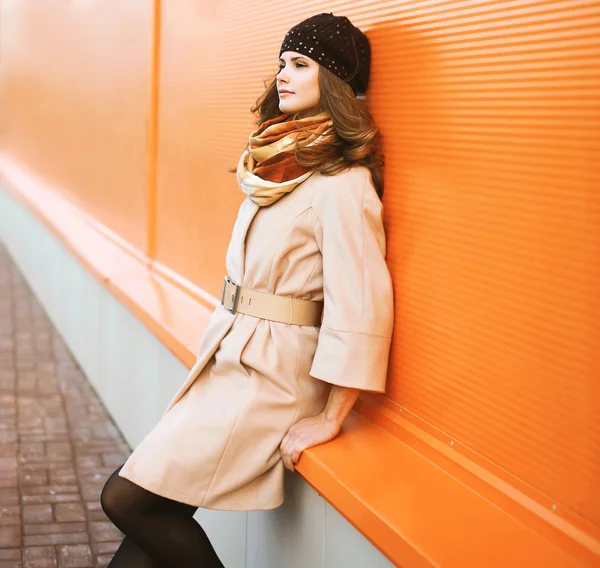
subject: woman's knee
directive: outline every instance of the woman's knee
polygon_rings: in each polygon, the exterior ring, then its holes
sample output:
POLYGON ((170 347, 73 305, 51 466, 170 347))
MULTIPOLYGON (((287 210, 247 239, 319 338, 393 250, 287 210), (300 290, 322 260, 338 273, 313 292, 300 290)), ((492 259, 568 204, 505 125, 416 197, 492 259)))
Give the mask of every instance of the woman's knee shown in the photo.
POLYGON ((120 476, 119 472, 123 466, 121 466, 112 473, 103 487, 100 497, 100 501, 102 508, 111 521, 123 532, 127 534, 128 530, 146 518, 156 513, 167 513, 185 517, 193 517, 198 507, 171 500, 165 497, 155 494, 120 476))
POLYGON ((102 508, 108 517, 112 520, 114 524, 124 532, 126 527, 138 522, 158 508, 165 499, 148 491, 129 480, 118 475, 123 466, 121 466, 111 474, 101 492, 100 500, 102 508))
POLYGON ((126 510, 131 510, 131 503, 128 504, 130 491, 126 484, 132 483, 127 480, 119 476, 119 472, 123 466, 120 466, 110 475, 101 492, 100 499, 100 503, 103 510, 110 519, 117 524, 124 515, 126 510))

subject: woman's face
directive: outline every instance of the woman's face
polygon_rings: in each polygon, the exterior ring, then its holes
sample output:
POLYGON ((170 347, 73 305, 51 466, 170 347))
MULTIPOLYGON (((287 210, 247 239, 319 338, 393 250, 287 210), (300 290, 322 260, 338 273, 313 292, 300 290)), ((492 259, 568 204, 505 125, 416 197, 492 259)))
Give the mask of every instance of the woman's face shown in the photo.
POLYGON ((279 95, 279 108, 282 113, 296 114, 298 119, 304 116, 311 116, 320 99, 320 91, 318 82, 319 64, 302 54, 292 51, 285 51, 281 55, 277 77, 277 87, 279 95), (289 90, 289 94, 283 92, 289 90))

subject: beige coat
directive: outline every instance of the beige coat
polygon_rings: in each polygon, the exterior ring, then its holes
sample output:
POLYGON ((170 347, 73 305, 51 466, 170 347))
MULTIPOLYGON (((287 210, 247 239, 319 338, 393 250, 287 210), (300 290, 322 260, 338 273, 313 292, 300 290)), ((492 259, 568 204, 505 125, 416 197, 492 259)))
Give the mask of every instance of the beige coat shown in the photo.
POLYGON ((385 260, 385 241, 381 204, 366 168, 356 166, 336 176, 313 175, 271 206, 261 208, 248 198, 241 205, 227 254, 226 267, 233 281, 259 291, 305 299, 324 300, 324 317, 322 327, 288 325, 241 314, 233 315, 219 304, 200 343, 197 361, 158 423, 130 456, 119 474, 156 494, 200 507, 229 510, 255 510, 276 508, 283 503, 284 467, 278 447, 291 425, 302 419, 322 412, 332 384, 384 392, 393 323, 393 295, 390 275, 385 260))

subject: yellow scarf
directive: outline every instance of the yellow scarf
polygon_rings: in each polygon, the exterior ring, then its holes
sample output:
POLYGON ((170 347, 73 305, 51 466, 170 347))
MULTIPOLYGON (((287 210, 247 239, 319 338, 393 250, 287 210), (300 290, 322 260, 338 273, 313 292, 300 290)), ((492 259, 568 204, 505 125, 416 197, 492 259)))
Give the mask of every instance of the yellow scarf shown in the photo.
POLYGON ((269 206, 290 191, 315 172, 297 164, 295 160, 295 144, 300 128, 309 131, 309 146, 325 140, 334 130, 332 122, 325 112, 308 118, 293 120, 290 113, 285 113, 265 122, 250 134, 248 146, 240 158, 237 169, 237 179, 241 190, 260 206, 269 206))

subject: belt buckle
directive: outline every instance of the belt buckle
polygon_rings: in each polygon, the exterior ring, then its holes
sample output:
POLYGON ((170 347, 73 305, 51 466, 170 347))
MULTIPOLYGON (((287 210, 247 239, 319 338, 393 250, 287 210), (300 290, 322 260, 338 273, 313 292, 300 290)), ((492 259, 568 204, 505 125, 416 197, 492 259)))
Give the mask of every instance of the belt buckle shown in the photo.
POLYGON ((224 283, 222 291, 221 303, 225 309, 229 311, 233 314, 237 313, 237 305, 241 286, 236 284, 228 275, 224 279, 224 283), (231 284, 231 285, 235 286, 235 292, 232 296, 232 309, 228 308, 224 303, 227 284, 231 284))

